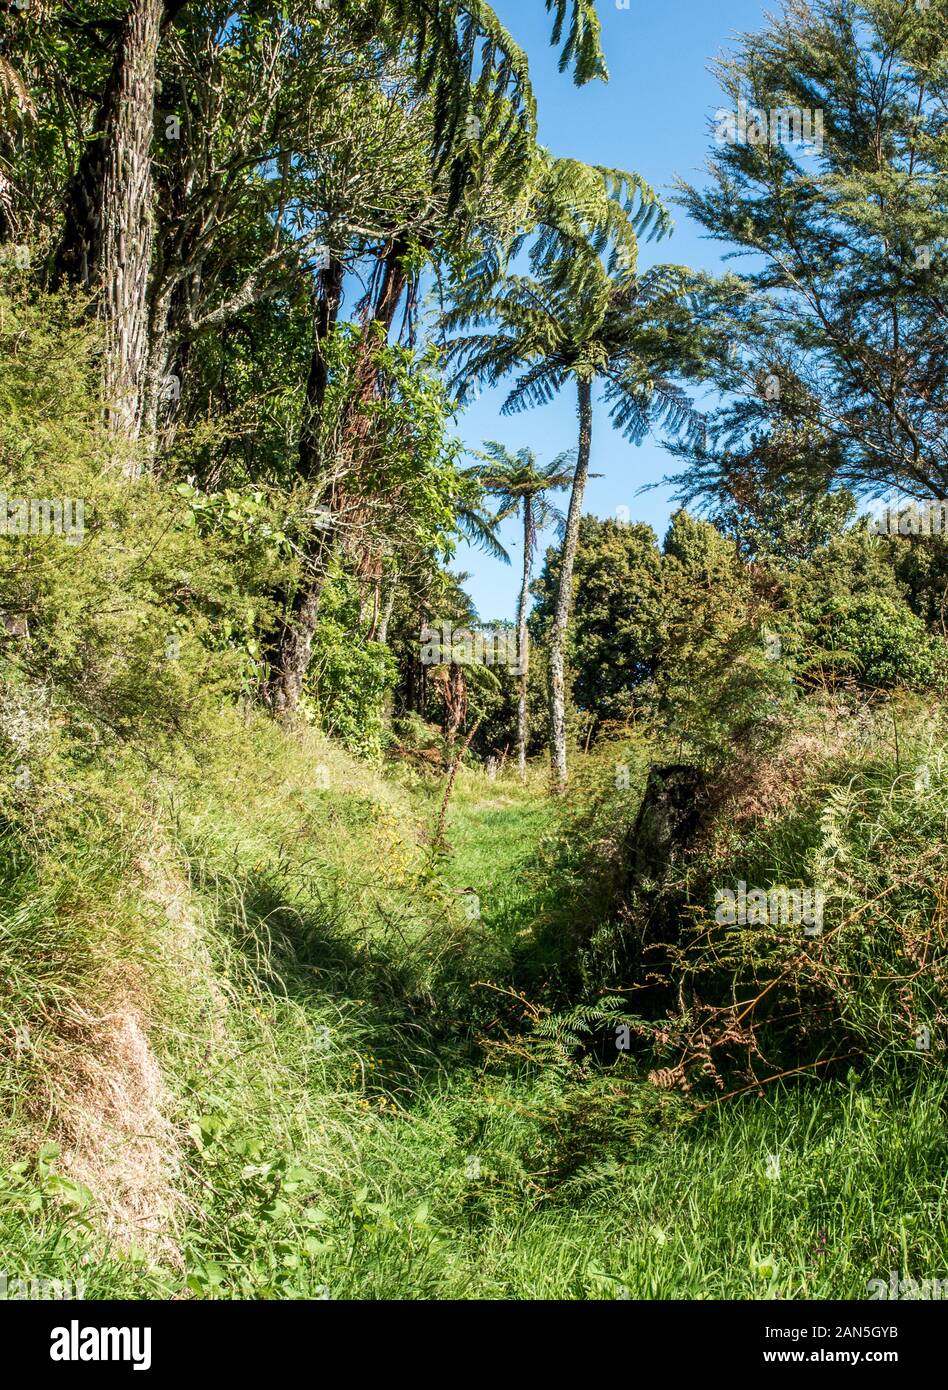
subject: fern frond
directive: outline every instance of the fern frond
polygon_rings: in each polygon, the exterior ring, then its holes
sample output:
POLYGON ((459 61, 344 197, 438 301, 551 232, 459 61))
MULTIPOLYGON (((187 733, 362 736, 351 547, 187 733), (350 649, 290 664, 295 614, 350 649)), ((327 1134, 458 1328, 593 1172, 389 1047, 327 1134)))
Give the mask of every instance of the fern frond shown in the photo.
POLYGON ((555 14, 551 41, 554 45, 562 43, 559 66, 561 72, 573 64, 575 84, 581 85, 595 79, 608 80, 608 71, 601 46, 601 24, 596 9, 595 0, 546 0, 547 11, 555 14))

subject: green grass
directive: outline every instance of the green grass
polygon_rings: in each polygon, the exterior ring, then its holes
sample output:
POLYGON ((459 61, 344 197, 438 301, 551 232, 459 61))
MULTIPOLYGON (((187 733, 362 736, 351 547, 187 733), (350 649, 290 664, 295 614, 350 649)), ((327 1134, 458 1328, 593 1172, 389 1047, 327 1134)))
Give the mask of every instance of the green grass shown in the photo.
MULTIPOLYGON (((542 1201, 527 1182, 513 1178, 513 1155, 529 1152, 529 1139, 544 1129, 510 1106, 529 1109, 541 1099, 527 1090, 500 1089, 492 1104, 480 1097, 483 1125, 477 1145, 458 1141, 471 1120, 471 1096, 456 1093, 428 1106, 411 1151, 417 1177, 410 1190, 387 1184, 385 1197, 392 1210, 405 1209, 424 1190, 452 1258, 446 1265, 442 1295, 487 1298, 601 1298, 618 1297, 675 1299, 867 1297, 867 1281, 894 1268, 916 1277, 941 1275, 946 1246, 944 1088, 928 1081, 907 1092, 881 1079, 876 1086, 812 1085, 711 1112, 681 1131, 655 1134, 637 1150, 615 1151, 542 1201), (461 1158, 467 1146, 483 1154, 480 1180, 461 1191, 461 1158), (780 1179, 767 1177, 771 1154, 780 1156, 780 1179)), ((384 1297, 384 1283, 375 1279, 372 1286, 384 1297)))
MULTIPOLYGON (((539 779, 526 786, 463 773, 448 815, 449 857, 432 865, 427 838, 437 814, 438 788, 365 768, 316 734, 287 737, 262 720, 245 732, 234 719, 199 776, 168 769, 143 785, 127 772, 78 791, 54 857, 39 857, 17 842, 3 861, 1 948, 9 987, 1 996, 5 1125, 0 1138, 0 1239, 5 1273, 85 1278, 88 1297, 351 1298, 365 1299, 864 1298, 871 1278, 945 1275, 946 1087, 941 1070, 867 1069, 859 1076, 776 1084, 703 1110, 651 1087, 627 1057, 601 1069, 582 1050, 541 1066, 518 1046, 516 1031, 536 1006, 517 994, 527 980, 540 985, 561 924, 596 907, 594 856, 575 830, 574 807, 554 807, 539 779), (44 1153, 95 1027, 63 1026, 78 1004, 106 1011, 119 981, 134 994, 164 1081, 165 1145, 176 1203, 161 1239, 121 1240, 104 1222, 102 1193, 71 1178, 66 1151, 44 1153), (38 1042, 26 1065, 8 1041, 26 1020, 38 1042), (480 917, 465 912, 465 888, 480 898, 480 917), (483 1050, 508 1036, 511 1053, 483 1050)), ((634 789, 620 819, 634 815, 634 789)))

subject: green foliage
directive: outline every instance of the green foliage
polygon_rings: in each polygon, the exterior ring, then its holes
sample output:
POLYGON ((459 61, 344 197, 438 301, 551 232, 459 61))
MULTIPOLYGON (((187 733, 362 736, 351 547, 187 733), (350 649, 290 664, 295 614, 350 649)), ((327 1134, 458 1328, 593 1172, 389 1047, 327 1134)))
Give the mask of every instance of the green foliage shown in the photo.
MULTIPOLYGON (((948 676, 948 649, 943 639, 930 634, 921 620, 899 603, 879 594, 849 600, 831 617, 828 632, 821 634, 823 645, 851 669, 861 684, 873 688, 885 688, 899 685, 921 689, 942 688, 948 676)), ((837 661, 833 660, 834 671, 839 669, 837 661)))
POLYGON ((555 20, 551 43, 557 44, 565 39, 559 62, 561 72, 574 62, 576 69, 575 80, 579 85, 593 78, 607 78, 607 72, 600 46, 601 25, 596 10, 595 0, 546 0, 546 8, 554 14, 555 20))
POLYGON ((660 709, 671 737, 700 761, 721 759, 734 744, 746 743, 752 736, 773 733, 782 708, 791 695, 786 669, 767 652, 762 636, 763 613, 756 601, 746 572, 739 563, 734 545, 711 526, 681 511, 676 514, 665 540, 662 573, 663 620, 661 627, 661 656, 656 683, 660 709))
POLYGON ((706 798, 698 832, 675 847, 677 852, 655 882, 633 874, 622 890, 623 909, 591 941, 585 964, 594 988, 616 987, 653 1025, 636 1029, 665 1084, 691 1090, 713 1082, 723 1091, 735 1088, 734 1075, 752 1090, 764 1075, 823 1068, 842 1061, 896 1059, 907 1072, 943 1065, 942 1023, 948 1004, 942 930, 945 821, 944 776, 945 734, 942 710, 894 705, 871 716, 864 710, 861 736, 822 725, 813 710, 775 751, 719 770, 706 798), (767 912, 740 922, 718 910, 720 891, 742 884, 767 895, 767 912), (823 907, 807 920, 788 918, 769 895, 804 888, 823 895, 823 907))
POLYGON ((358 536, 363 545, 381 545, 387 552, 414 561, 419 554, 449 553, 456 524, 455 504, 463 489, 458 463, 461 443, 450 431, 452 412, 448 391, 438 371, 438 354, 432 350, 422 353, 387 343, 378 325, 363 331, 352 325, 342 325, 324 347, 330 380, 320 424, 321 435, 328 440, 342 427, 357 433, 370 432, 371 445, 360 462, 359 487, 372 505, 373 516, 358 536), (376 398, 364 399, 364 349, 384 388, 376 398))
POLYGON ((828 478, 877 495, 892 486, 913 496, 945 496, 944 403, 946 388, 941 319, 948 265, 944 250, 948 213, 930 191, 943 175, 944 0, 923 6, 879 0, 817 0, 768 17, 760 32, 743 34, 734 54, 715 63, 722 94, 707 188, 681 187, 681 202, 709 234, 755 260, 751 269, 718 285, 723 314, 716 379, 725 396, 705 439, 688 452, 691 491, 717 492, 722 480, 740 480, 748 459, 767 454, 776 473, 791 466, 811 482, 828 478), (774 117, 792 107, 811 117, 810 140, 774 133, 774 117), (735 138, 739 102, 769 123, 764 140, 735 138))
POLYGON ((385 715, 388 697, 396 676, 393 657, 385 646, 362 639, 359 618, 359 602, 351 584, 338 576, 329 582, 323 592, 319 620, 315 634, 308 683, 315 716, 323 728, 352 751, 374 760, 381 758, 385 740, 385 715))
POLYGON ((793 476, 781 478, 747 476, 750 470, 740 479, 739 499, 730 493, 719 501, 712 518, 721 531, 736 541, 742 558, 779 574, 811 558, 817 550, 828 545, 851 525, 856 511, 855 499, 847 489, 827 491, 822 480, 806 485, 793 476))
POLYGON ((65 720, 94 745, 130 738, 156 755, 163 739, 193 734, 222 692, 236 693, 250 682, 257 655, 256 629, 267 604, 267 585, 281 565, 279 537, 261 502, 226 494, 212 504, 189 488, 176 493, 146 476, 132 485, 110 459, 110 446, 99 423, 94 384, 96 340, 75 306, 66 298, 43 298, 33 303, 22 292, 2 297, 0 349, 0 486, 16 518, 30 516, 29 527, 10 525, 0 548, 0 584, 3 612, 20 636, 0 632, 0 679, 39 705, 51 702, 51 716, 65 720), (58 510, 33 515, 41 500, 52 500, 58 510))
MULTIPOLYGON (((581 523, 575 573, 574 619, 570 660, 574 671, 573 698, 582 709, 593 712, 598 721, 624 721, 648 703, 647 683, 654 676, 659 650, 659 627, 663 607, 661 593, 661 556, 651 527, 585 517, 581 523)), ((558 552, 550 550, 542 574, 535 587, 538 598, 532 620, 538 635, 551 618, 559 571, 558 552)))
POLYGON ((476 287, 445 316, 445 326, 455 334, 448 347, 453 383, 463 394, 474 380, 494 386, 513 376, 513 383, 501 411, 508 415, 549 403, 567 382, 591 384, 601 380, 613 423, 629 441, 639 444, 653 427, 698 432, 700 422, 681 385, 680 378, 701 379, 707 369, 702 329, 689 298, 694 290, 689 273, 677 267, 658 267, 630 284, 625 272, 609 272, 587 243, 580 249, 567 238, 564 245, 557 241, 545 255, 537 277, 511 275, 497 287, 478 293, 476 287))
POLYGON ((908 601, 913 610, 923 621, 929 631, 946 635, 946 612, 948 608, 948 546, 943 538, 936 536, 899 538, 895 567, 899 579, 906 587, 908 601))
MULTIPOLYGON (((496 523, 523 512, 529 548, 535 543, 535 534, 555 524, 562 530, 564 519, 562 513, 553 503, 549 494, 568 487, 572 479, 571 461, 575 466, 575 452, 564 452, 545 465, 538 467, 535 453, 527 447, 513 455, 502 443, 486 440, 481 464, 475 466, 473 473, 482 488, 497 504, 496 523)), ((533 558, 528 552, 527 561, 533 558)))
MULTIPOLYGON (((765 1097, 695 1112, 686 1100, 646 1084, 632 1056, 615 1057, 615 1028, 626 1007, 614 993, 579 1006, 563 955, 577 944, 577 906, 605 915, 624 870, 619 848, 640 795, 646 750, 616 750, 576 777, 572 803, 552 805, 542 791, 464 771, 451 811, 449 885, 424 884, 415 834, 428 804, 381 780, 312 731, 289 737, 264 721, 225 719, 198 777, 165 774, 146 835, 172 834, 187 863, 202 952, 183 969, 180 936, 162 936, 161 911, 141 906, 156 884, 136 884, 114 856, 120 841, 107 823, 101 833, 104 875, 87 860, 73 867, 86 890, 88 941, 113 971, 138 941, 170 946, 166 975, 152 961, 145 976, 162 989, 150 1008, 175 1026, 151 1031, 183 1138, 181 1268, 147 1255, 102 1258, 97 1199, 37 1182, 8 1158, 0 1220, 9 1271, 36 1269, 74 1277, 76 1256, 89 1252, 87 1297, 310 1298, 591 1298, 782 1294, 806 1298, 841 1290, 859 1298, 897 1254, 907 1271, 926 1268, 945 1236, 935 1211, 944 1161, 943 1088, 931 1058, 916 1055, 910 1025, 926 1017, 928 982, 918 981, 915 1013, 897 1016, 902 1064, 921 1073, 913 1084, 892 1072, 811 1086, 766 1085, 765 1097), (559 1014, 531 1002, 553 975, 565 989, 559 1014), (475 887, 482 917, 466 921, 451 890, 475 887), (633 768, 629 791, 615 792, 614 759, 633 768), (122 884, 127 912, 102 914, 122 884), (781 1182, 767 1178, 769 1154, 780 1155, 781 1182), (589 870, 612 874, 598 893, 589 870), (477 1039, 491 1043, 486 1073, 477 1039)), ((838 808, 823 837, 845 914, 883 889, 877 847, 895 829, 901 879, 867 948, 855 928, 828 976, 848 997, 847 1028, 879 1018, 901 996, 882 937, 899 926, 924 934, 939 873, 923 856, 945 834, 942 776, 936 769, 920 803, 908 773, 895 801, 883 770, 873 788, 838 808), (908 820, 920 813, 916 861, 908 865, 908 820)), ((38 968, 55 984, 62 960, 77 960, 75 907, 58 915, 70 938, 39 935, 35 889, 5 879, 3 899, 34 903, 11 955, 21 999, 38 968)), ((25 1101, 37 1075, 4 1059, 4 1071, 25 1101)), ((50 1036, 38 1030, 35 1064, 48 1064, 50 1036)), ((69 1088, 68 1053, 57 1053, 59 1081, 69 1088)), ((133 784, 114 788, 130 817, 133 784)), ((774 861, 774 842, 760 841, 759 863, 774 861)))
MULTIPOLYGON (((160 37, 149 201, 155 246, 143 287, 142 438, 102 399, 102 355, 117 352, 93 242, 142 229, 122 226, 100 169, 129 165, 113 122, 124 18, 53 10, 5 15, 0 59, 0 240, 28 244, 46 284, 86 283, 90 301, 0 267, 0 1235, 5 1271, 87 1278, 89 1297, 202 1299, 865 1297, 867 1280, 898 1264, 931 1268, 944 1248, 948 731, 942 697, 948 562, 942 538, 880 537, 853 523, 854 497, 894 483, 942 495, 944 211, 930 199, 943 164, 943 1, 793 4, 719 70, 729 97, 824 109, 824 150, 799 161, 780 142, 722 148, 690 210, 714 234, 757 254, 757 272, 714 281, 678 266, 638 267, 638 241, 666 235, 672 221, 660 197, 638 174, 560 157, 538 146, 528 60, 484 0, 338 0, 222 16, 186 6, 160 37), (492 632, 448 566, 460 535, 501 554, 496 526, 515 514, 524 521, 524 613, 536 532, 562 521, 550 494, 574 484, 573 522, 537 584, 527 693, 533 754, 545 747, 548 638, 559 583, 574 593, 570 732, 581 749, 567 797, 547 797, 541 760, 486 769, 479 760, 514 750, 519 677, 508 663, 423 665, 421 629, 441 623, 492 632), (712 522, 679 511, 661 546, 646 526, 580 518, 595 387, 625 442, 658 427, 681 439, 682 497, 708 506, 712 522), (545 464, 494 441, 472 471, 451 431, 456 406, 477 381, 509 386, 505 411, 551 401, 568 382, 581 400, 580 450, 545 464), (806 937, 796 923, 728 923, 714 911, 720 889, 739 880, 767 891, 808 885, 827 895, 822 933, 806 937), (295 641, 303 695, 266 716, 255 705, 295 641), (708 430, 686 386, 714 382, 725 393, 708 430), (174 109, 187 137, 172 149, 160 125, 174 109)), ((607 76, 595 0, 545 0, 560 64, 580 83, 607 76)))
MULTIPOLYGON (((703 760, 724 756, 732 741, 744 739, 774 721, 789 693, 787 668, 769 657, 761 631, 767 609, 758 600, 733 544, 711 526, 682 511, 676 513, 661 551, 649 526, 583 519, 576 569, 575 613, 571 657, 574 672, 573 695, 580 709, 592 714, 597 726, 641 720, 664 731, 670 745, 703 760)), ((539 634, 551 614, 558 568, 558 555, 552 550, 536 587, 539 597, 533 620, 539 634)))
MULTIPOLYGON (((913 595, 900 576, 906 572, 904 548, 900 539, 872 537, 860 523, 817 550, 790 577, 786 599, 789 625, 784 621, 788 645, 802 679, 831 685, 848 682, 868 689, 901 687, 940 690, 945 678, 946 647, 943 636, 932 634, 910 605, 913 595)), ((916 560, 917 605, 932 608, 924 598, 922 573, 916 560)))

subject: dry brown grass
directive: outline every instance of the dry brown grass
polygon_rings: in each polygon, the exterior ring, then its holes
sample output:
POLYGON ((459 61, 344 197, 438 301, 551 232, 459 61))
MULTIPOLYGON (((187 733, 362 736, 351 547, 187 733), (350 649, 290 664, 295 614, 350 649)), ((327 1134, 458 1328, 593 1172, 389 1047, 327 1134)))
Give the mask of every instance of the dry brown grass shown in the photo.
POLYGON ((149 1040, 146 1020, 132 997, 119 1000, 107 1015, 79 1019, 83 1035, 80 1046, 70 1046, 55 1087, 53 1135, 61 1147, 63 1172, 88 1187, 96 1203, 95 1215, 108 1242, 124 1250, 136 1247, 165 1262, 179 1263, 176 1229, 176 1186, 181 1164, 180 1137, 168 1118, 169 1094, 149 1040))
POLYGON ((876 716, 867 703, 857 708, 810 707, 805 725, 793 727, 779 746, 767 755, 755 754, 735 764, 727 786, 719 791, 719 808, 727 810, 726 823, 732 827, 778 819, 803 800, 815 784, 825 778, 830 765, 857 752, 861 746, 877 737, 876 716))
MULTIPOLYGON (((95 1005, 73 1001, 58 1020, 34 1104, 33 1136, 37 1145, 53 1140, 61 1147, 61 1171, 90 1190, 94 1203, 92 1218, 108 1246, 124 1251, 134 1248, 165 1264, 180 1268, 179 1228, 182 1217, 180 1190, 184 1137, 172 1118, 175 1106, 154 1047, 155 1018, 163 1012, 153 1002, 154 981, 164 971, 173 971, 179 987, 194 999, 206 1055, 225 1037, 227 1001, 213 986, 213 973, 187 884, 171 854, 152 847, 137 864, 141 899, 155 910, 149 929, 155 948, 157 970, 122 959, 105 964, 97 984, 95 1005)), ((168 1033, 168 1019, 161 1017, 162 1031, 168 1033)))

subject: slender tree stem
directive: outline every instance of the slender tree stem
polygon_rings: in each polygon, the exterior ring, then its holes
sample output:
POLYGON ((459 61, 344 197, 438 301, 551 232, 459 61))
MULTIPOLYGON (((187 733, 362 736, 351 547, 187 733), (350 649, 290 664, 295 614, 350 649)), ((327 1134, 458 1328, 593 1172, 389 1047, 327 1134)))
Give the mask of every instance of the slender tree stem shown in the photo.
POLYGON ((522 586, 520 597, 518 625, 518 664, 519 686, 518 719, 518 751, 520 782, 526 782, 526 769, 528 734, 528 683, 529 661, 529 635, 527 625, 530 575, 534 541, 534 525, 532 499, 529 495, 524 495, 524 553, 522 586))
POLYGON ((567 782, 565 653, 572 602, 572 581, 577 550, 583 499, 589 471, 592 428, 592 389, 590 380, 580 379, 578 385, 579 444, 562 553, 558 593, 551 636, 550 657, 550 692, 553 795, 565 794, 567 782))
POLYGON ((470 729, 460 749, 456 754, 450 768, 440 812, 433 844, 433 850, 437 852, 444 848, 446 823, 451 796, 461 764, 482 721, 478 718, 470 729))

